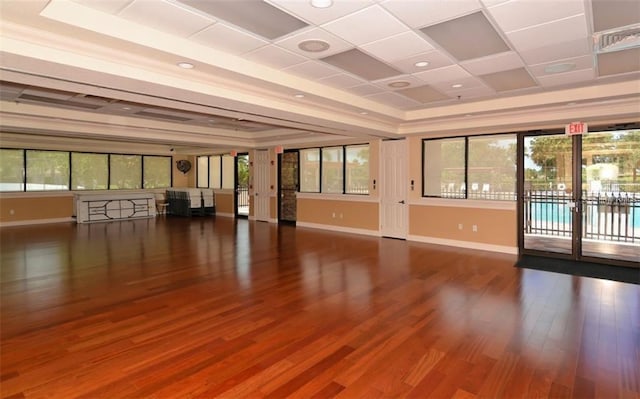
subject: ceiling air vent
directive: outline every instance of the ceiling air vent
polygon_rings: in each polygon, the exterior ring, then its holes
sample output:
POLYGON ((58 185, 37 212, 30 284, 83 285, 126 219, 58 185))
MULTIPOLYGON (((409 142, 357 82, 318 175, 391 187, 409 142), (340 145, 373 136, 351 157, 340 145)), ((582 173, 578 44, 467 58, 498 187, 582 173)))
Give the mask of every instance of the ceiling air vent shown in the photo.
POLYGON ((596 53, 604 53, 629 49, 631 48, 640 46, 640 24, 636 24, 620 29, 605 31, 594 34, 594 43, 596 47, 596 53))

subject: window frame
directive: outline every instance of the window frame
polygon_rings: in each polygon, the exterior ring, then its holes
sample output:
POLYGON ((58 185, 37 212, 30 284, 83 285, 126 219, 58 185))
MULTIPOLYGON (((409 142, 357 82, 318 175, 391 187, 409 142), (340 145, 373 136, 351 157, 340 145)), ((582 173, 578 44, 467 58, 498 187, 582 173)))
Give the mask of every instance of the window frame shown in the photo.
MULTIPOLYGON (((298 169, 300 177, 300 180, 298 192, 305 194, 343 195, 348 195, 367 196, 371 194, 368 186, 367 193, 359 193, 347 192, 346 187, 347 183, 346 181, 347 147, 367 147, 371 150, 371 143, 367 142, 365 143, 343 145, 335 145, 319 147, 313 147, 301 148, 297 150, 299 153, 305 150, 318 150, 319 176, 319 180, 318 191, 302 191, 301 176, 302 178, 302 157, 299 155, 298 162, 298 169), (341 192, 329 192, 323 191, 323 179, 324 175, 323 160, 323 149, 341 148, 342 162, 342 166, 341 170, 342 176, 342 188, 341 192)), ((367 181, 369 184, 370 176, 370 162, 368 159, 367 161, 369 168, 369 177, 367 181)))

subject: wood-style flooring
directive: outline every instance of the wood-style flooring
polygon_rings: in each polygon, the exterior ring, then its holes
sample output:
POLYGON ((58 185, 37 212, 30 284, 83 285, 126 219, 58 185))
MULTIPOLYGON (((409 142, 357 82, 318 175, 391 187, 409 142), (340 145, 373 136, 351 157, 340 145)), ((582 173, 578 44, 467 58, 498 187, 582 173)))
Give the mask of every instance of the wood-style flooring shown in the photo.
POLYGON ((223 218, 161 218, 86 225, 63 224, 1 228, 1 350, 0 391, 2 398, 381 398, 536 398, 640 398, 640 286, 636 285, 515 268, 516 256, 394 240, 223 218))

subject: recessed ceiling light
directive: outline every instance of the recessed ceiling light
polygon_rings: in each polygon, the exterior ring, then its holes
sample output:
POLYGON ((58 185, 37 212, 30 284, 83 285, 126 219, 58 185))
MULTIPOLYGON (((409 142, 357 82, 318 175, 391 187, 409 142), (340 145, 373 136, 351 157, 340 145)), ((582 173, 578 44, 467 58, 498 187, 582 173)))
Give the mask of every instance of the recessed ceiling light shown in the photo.
POLYGON ((362 115, 366 115, 369 113, 365 111, 363 111, 359 113, 362 115))
POLYGON ((455 88, 459 88, 463 87, 463 85, 458 83, 459 84, 454 84, 450 87, 455 88))
POLYGON ((577 105, 576 104, 576 102, 570 102, 566 104, 569 106, 577 105))
POLYGON ((410 85, 410 83, 406 81, 395 81, 390 83, 389 82, 388 86, 394 88, 402 88, 406 87, 410 85))
POLYGON ((429 65, 430 63, 427 61, 419 61, 414 64, 417 67, 425 67, 429 65))
POLYGON ((471 114, 465 114, 465 117, 470 117, 474 115, 471 114))
POLYGON ((327 8, 332 6, 333 2, 333 0, 311 0, 311 5, 316 8, 327 8))
POLYGON ((548 74, 561 73, 569 71, 575 68, 576 67, 576 63, 559 63, 557 64, 553 64, 545 66, 544 71, 544 72, 548 74))
POLYGON ((305 97, 304 94, 295 94, 294 97, 299 98, 303 98, 305 97))
POLYGON ((194 65, 190 63, 186 62, 180 62, 176 64, 181 68, 186 69, 193 69, 194 67, 194 65))
POLYGON ((316 39, 312 39, 310 40, 306 40, 299 43, 298 46, 301 50, 308 52, 322 52, 327 50, 330 48, 330 44, 325 41, 316 39))
POLYGON ((124 105, 121 109, 126 111, 131 110, 131 107, 125 106, 124 105))

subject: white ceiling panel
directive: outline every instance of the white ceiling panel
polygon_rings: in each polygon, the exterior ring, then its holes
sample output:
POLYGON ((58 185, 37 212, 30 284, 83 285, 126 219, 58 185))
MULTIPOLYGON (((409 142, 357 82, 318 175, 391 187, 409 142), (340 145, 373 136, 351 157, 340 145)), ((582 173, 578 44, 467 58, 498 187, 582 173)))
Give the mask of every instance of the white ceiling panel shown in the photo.
POLYGON ((476 75, 482 75, 490 73, 513 69, 523 66, 523 61, 517 53, 513 52, 505 52, 498 54, 462 62, 459 64, 462 66, 470 73, 476 75))
POLYGON ((410 57, 433 49, 433 46, 429 43, 421 36, 412 31, 408 31, 361 46, 361 49, 381 60, 388 62, 392 62, 410 57))
POLYGON ((285 11, 295 15, 302 19, 314 24, 319 25, 347 15, 374 4, 374 0, 334 0, 332 6, 327 8, 318 8, 311 6, 310 1, 294 0, 264 0, 285 11))
POLYGON ((355 86, 345 89, 348 91, 357 95, 364 96, 366 96, 378 93, 385 91, 385 90, 375 85, 369 84, 364 84, 356 86, 355 86))
POLYGON ((591 68, 564 73, 558 74, 551 74, 543 76, 538 76, 537 79, 543 87, 547 87, 560 86, 566 85, 592 80, 596 75, 595 70, 591 68))
POLYGON ((490 7, 506 2, 511 0, 480 0, 485 7, 490 7))
POLYGON ((570 42, 575 40, 587 38, 589 35, 585 15, 578 15, 566 18, 507 33, 507 37, 518 51, 525 51, 545 47, 564 42, 570 42))
POLYGON ((475 88, 483 87, 488 88, 479 78, 473 77, 468 77, 444 82, 440 82, 432 84, 431 86, 444 93, 454 93, 475 88), (462 85, 462 87, 451 87, 454 85, 462 85))
POLYGON ((308 59, 292 52, 274 45, 268 45, 244 55, 246 59, 257 62, 276 68, 280 69, 299 64, 308 60, 308 59))
POLYGON ((485 86, 471 87, 473 88, 461 89, 455 90, 450 88, 449 90, 439 89, 440 91, 454 99, 462 101, 480 98, 485 98, 496 94, 495 90, 485 86))
POLYGON ((402 76, 397 76, 390 78, 385 79, 376 81, 375 84, 380 87, 389 90, 396 90, 424 85, 424 81, 415 76, 411 75, 400 75, 402 76), (389 86, 389 84, 395 82, 405 82, 409 85, 401 87, 397 87, 389 86))
POLYGON ((435 69, 453 64, 453 63, 450 57, 437 50, 435 50, 415 55, 411 57, 393 62, 392 65, 403 72, 408 73, 415 73, 435 69), (423 62, 425 61, 429 63, 429 64, 423 67, 416 66, 416 62, 423 62))
POLYGON ((295 65, 284 70, 285 72, 293 74, 299 76, 315 80, 335 75, 340 71, 329 66, 325 63, 316 61, 308 61, 303 63, 295 65))
POLYGON ((326 84, 333 87, 343 88, 355 86, 363 84, 364 80, 359 79, 351 75, 345 74, 337 74, 332 76, 325 78, 319 80, 320 83, 326 84))
POLYGON ((270 43, 265 40, 230 26, 224 23, 217 23, 190 37, 190 40, 214 48, 236 55, 242 54, 256 49, 270 43))
POLYGON ((375 94, 367 97, 367 98, 390 106, 397 107, 402 109, 406 109, 416 107, 422 104, 418 102, 401 95, 395 93, 389 92, 385 92, 383 93, 375 94))
POLYGON ((552 44, 545 47, 540 47, 520 52, 520 54, 526 64, 530 65, 544 63, 569 58, 578 57, 586 55, 590 55, 592 51, 592 47, 590 38, 582 38, 572 41, 552 44))
POLYGON ((156 1, 151 8, 147 0, 136 0, 117 14, 119 16, 139 24, 181 37, 187 37, 216 22, 214 18, 209 18, 186 9, 176 4, 165 1, 156 1))
POLYGON ((449 66, 413 74, 418 78, 431 85, 444 82, 449 82, 464 79, 471 77, 471 75, 461 67, 457 65, 453 65, 449 66))
POLYGON ((545 68, 559 63, 566 64, 573 64, 574 66, 571 70, 581 70, 586 69, 593 68, 594 64, 594 58, 590 55, 585 56, 565 59, 543 64, 532 65, 528 68, 534 76, 554 75, 545 71, 545 68))
POLYGON ((381 5, 409 26, 413 28, 419 28, 473 12, 481 9, 481 4, 476 0, 461 0, 449 1, 427 0, 400 1, 396 0, 381 1, 381 5))
POLYGON ((318 28, 307 30, 305 30, 299 33, 276 42, 277 45, 310 58, 320 58, 345 51, 353 47, 353 45, 322 29, 318 28), (331 46, 326 50, 318 52, 310 52, 302 50, 298 47, 299 43, 303 42, 309 40, 319 40, 327 43, 331 46))
POLYGON ((328 23, 321 27, 336 35, 341 37, 355 45, 361 45, 385 38, 393 35, 408 31, 407 27, 378 5, 374 5, 355 13, 328 23))
POLYGON ((585 13, 584 0, 546 0, 542 2, 538 1, 524 0, 512 0, 493 7, 489 8, 489 12, 499 26, 504 32, 508 32, 525 28, 585 13))
POLYGON ((126 7, 129 4, 135 0, 72 0, 78 3, 85 5, 97 10, 111 14, 114 14, 126 7))

